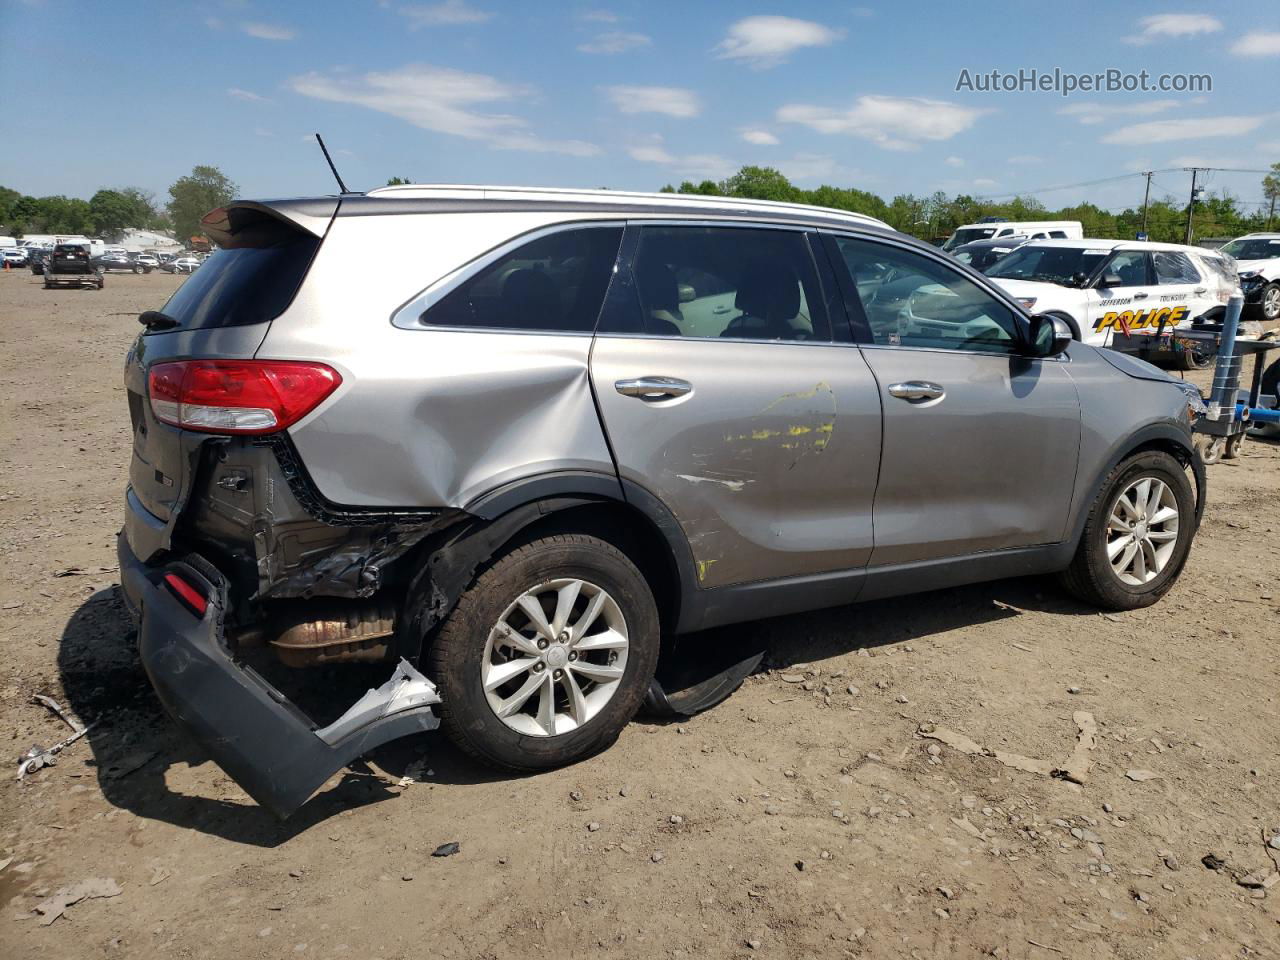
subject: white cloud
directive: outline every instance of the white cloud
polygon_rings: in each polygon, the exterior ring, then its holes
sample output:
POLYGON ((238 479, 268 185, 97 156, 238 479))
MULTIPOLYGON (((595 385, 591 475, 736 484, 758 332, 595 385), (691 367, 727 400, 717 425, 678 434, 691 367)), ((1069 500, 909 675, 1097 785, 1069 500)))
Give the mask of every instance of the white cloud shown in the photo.
POLYGON ((816 22, 781 16, 751 16, 738 21, 730 26, 727 37, 716 47, 721 59, 739 59, 747 61, 754 68, 763 69, 781 64, 793 52, 806 47, 830 45, 842 36, 842 31, 838 31, 816 22))
POLYGON ((484 142, 493 148, 592 156, 601 152, 596 145, 579 140, 546 140, 531 132, 527 120, 510 114, 481 112, 480 106, 529 97, 530 91, 524 87, 506 84, 490 76, 426 64, 412 64, 394 70, 360 75, 313 72, 291 78, 290 85, 298 93, 320 100, 352 104, 395 116, 423 129, 484 142))
POLYGON ((994 180, 986 178, 979 178, 972 181, 972 185, 979 188, 988 189, 998 186, 998 182, 994 180))
POLYGON ((837 178, 843 182, 866 179, 866 175, 858 171, 840 165, 831 155, 808 153, 797 153, 788 159, 778 162, 779 169, 791 180, 800 182, 829 181, 837 178))
POLYGON ((685 88, 620 85, 605 88, 606 93, 614 105, 620 112, 628 114, 645 113, 655 113, 682 118, 695 117, 701 110, 700 104, 694 92, 685 88))
POLYGON ((698 154, 678 155, 666 150, 662 136, 654 135, 643 142, 628 148, 628 154, 636 161, 668 167, 673 173, 692 179, 722 179, 729 176, 734 170, 734 164, 724 157, 714 154, 698 154))
POLYGON ((233 87, 226 90, 227 94, 236 99, 253 102, 268 102, 268 98, 247 90, 233 87))
POLYGON ((417 29, 425 27, 476 24, 488 21, 493 17, 493 13, 477 9, 468 5, 464 0, 445 0, 441 3, 426 5, 422 4, 402 6, 398 12, 410 21, 411 29, 417 29))
POLYGON ((1123 38, 1124 42, 1136 45, 1143 45, 1165 39, 1191 36, 1221 31, 1224 25, 1215 17, 1205 14, 1161 14, 1142 18, 1139 22, 1142 30, 1139 34, 1123 38))
POLYGON ((1059 110, 1060 115, 1076 117, 1080 123, 1089 125, 1102 123, 1117 117, 1155 115, 1181 106, 1177 100, 1156 100, 1127 104, 1103 104, 1088 102, 1072 104, 1059 110))
POLYGON ((610 23, 616 23, 619 19, 618 15, 606 9, 597 9, 584 11, 579 15, 579 19, 587 22, 610 23))
POLYGON ((1007 163, 1014 165, 1035 165, 1043 162, 1043 158, 1035 155, 1015 155, 1007 158, 1007 163))
POLYGON ((824 134, 848 134, 872 141, 883 148, 901 150, 916 149, 922 141, 937 141, 946 140, 970 128, 984 110, 931 99, 881 96, 864 96, 859 98, 852 107, 840 109, 800 104, 784 105, 775 114, 780 122, 798 123, 824 134))
POLYGON ((295 38, 296 32, 293 28, 258 22, 246 22, 241 24, 241 29, 250 36, 261 39, 279 41, 287 41, 295 38))
POLYGON ((763 146, 774 146, 780 143, 779 139, 774 135, 767 131, 756 129, 745 129, 740 132, 740 136, 743 141, 756 145, 763 146))
POLYGON ((1153 121, 1119 128, 1102 137, 1101 142, 1111 144, 1144 144, 1207 138, 1237 136, 1252 132, 1264 122, 1266 116, 1225 116, 1153 121))
POLYGON ((1247 33, 1237 41, 1231 48, 1232 53, 1239 56, 1252 57, 1267 57, 1280 56, 1280 32, 1260 32, 1247 33))
POLYGON ((644 34, 619 31, 609 31, 598 35, 577 47, 580 52, 595 54, 616 54, 651 45, 651 38, 644 34))
POLYGON ((958 156, 948 156, 944 161, 948 166, 955 167, 962 167, 965 163, 964 159, 958 156))

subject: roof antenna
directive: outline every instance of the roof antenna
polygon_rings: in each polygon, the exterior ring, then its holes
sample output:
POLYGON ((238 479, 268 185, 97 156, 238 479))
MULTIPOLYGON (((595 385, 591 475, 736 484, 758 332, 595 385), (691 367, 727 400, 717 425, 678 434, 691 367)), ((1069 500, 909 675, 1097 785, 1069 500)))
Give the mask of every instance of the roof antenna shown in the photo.
POLYGON ((350 193, 339 174, 327 148, 320 134, 317 131, 314 136, 321 149, 334 177, 339 186, 341 194, 346 195, 350 193))

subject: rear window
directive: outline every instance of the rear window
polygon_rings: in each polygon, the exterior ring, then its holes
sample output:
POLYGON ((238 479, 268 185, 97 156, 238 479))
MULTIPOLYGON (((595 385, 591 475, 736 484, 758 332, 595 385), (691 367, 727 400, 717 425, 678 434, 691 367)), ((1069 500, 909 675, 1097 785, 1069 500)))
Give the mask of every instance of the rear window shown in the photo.
POLYGON ((265 215, 238 224, 234 234, 229 235, 227 244, 216 251, 194 271, 160 311, 176 320, 181 330, 203 329, 254 324, 269 321, 280 315, 293 299, 321 242, 319 238, 294 226, 265 215))

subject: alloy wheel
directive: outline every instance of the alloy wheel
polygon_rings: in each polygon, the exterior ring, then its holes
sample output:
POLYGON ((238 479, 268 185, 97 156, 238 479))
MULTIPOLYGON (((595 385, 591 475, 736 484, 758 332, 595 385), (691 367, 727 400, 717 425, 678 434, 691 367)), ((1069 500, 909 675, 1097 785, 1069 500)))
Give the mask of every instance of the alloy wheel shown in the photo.
POLYGON ((1148 476, 1134 481, 1120 495, 1114 503, 1108 523, 1106 553, 1114 572, 1122 582, 1131 586, 1142 586, 1153 580, 1165 569, 1176 549, 1180 518, 1177 501, 1171 488, 1159 478, 1148 476))
POLYGON ((543 737, 561 735, 579 728, 595 717, 614 696, 624 675, 629 647, 627 623, 617 602, 599 585, 576 578, 557 578, 532 587, 509 605, 487 638, 481 666, 481 681, 489 707, 506 726, 523 735, 543 737))
POLYGON ((1269 321, 1273 321, 1280 318, 1280 284, 1272 284, 1264 291, 1263 300, 1263 314, 1265 319, 1269 321))

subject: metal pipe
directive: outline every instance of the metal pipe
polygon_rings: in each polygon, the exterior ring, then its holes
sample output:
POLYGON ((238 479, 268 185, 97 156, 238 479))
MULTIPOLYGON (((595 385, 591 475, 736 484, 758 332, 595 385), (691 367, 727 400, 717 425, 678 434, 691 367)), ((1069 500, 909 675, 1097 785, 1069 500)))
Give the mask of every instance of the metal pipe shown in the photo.
POLYGON ((1221 336, 1219 340, 1218 354, 1207 414, 1208 419, 1230 423, 1235 420, 1241 358, 1236 355, 1235 346, 1243 302, 1242 294, 1233 294, 1227 304, 1221 336))

